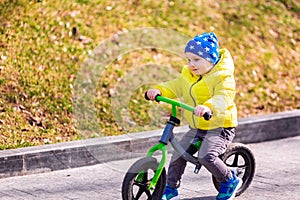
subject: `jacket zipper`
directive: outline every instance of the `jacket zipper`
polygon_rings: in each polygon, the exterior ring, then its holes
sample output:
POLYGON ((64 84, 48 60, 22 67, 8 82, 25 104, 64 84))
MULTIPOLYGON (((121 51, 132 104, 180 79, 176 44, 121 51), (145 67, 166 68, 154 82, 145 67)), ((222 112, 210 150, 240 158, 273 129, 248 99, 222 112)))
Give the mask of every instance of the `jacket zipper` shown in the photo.
MULTIPOLYGON (((196 101, 193 96, 192 93, 192 87, 200 81, 202 80, 202 75, 200 75, 199 79, 190 86, 189 93, 193 101, 194 105, 195 108, 196 106, 196 101)), ((192 117, 193 123, 195 128, 197 128, 196 124, 195 123, 194 114, 193 112, 192 117)))

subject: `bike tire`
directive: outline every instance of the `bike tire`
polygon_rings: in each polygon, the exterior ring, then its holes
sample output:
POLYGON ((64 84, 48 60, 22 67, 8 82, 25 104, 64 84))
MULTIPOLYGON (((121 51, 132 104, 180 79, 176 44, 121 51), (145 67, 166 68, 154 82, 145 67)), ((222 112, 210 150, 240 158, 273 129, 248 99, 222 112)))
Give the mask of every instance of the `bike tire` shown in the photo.
MULTIPOLYGON (((245 145, 240 143, 233 143, 228 146, 228 147, 225 153, 221 155, 220 156, 220 157, 228 167, 235 168, 237 171, 237 176, 241 178, 243 180, 243 184, 242 185, 237 192, 236 195, 237 196, 241 195, 250 185, 253 179, 255 172, 255 168, 256 164, 254 156, 250 149, 245 145), (243 160, 238 160, 241 158, 243 160)), ((220 183, 218 182, 214 176, 212 176, 214 186, 215 186, 218 192, 220 188, 220 183)))
POLYGON ((166 183, 166 171, 164 167, 163 170, 159 178, 155 188, 152 192, 148 190, 149 183, 150 183, 158 166, 158 163, 156 159, 152 157, 146 157, 137 161, 130 167, 125 176, 123 180, 122 187, 122 200, 136 200, 141 199, 154 200, 161 199, 162 196, 165 189, 166 183), (148 173, 144 173, 142 182, 137 182, 136 178, 142 171, 148 173))

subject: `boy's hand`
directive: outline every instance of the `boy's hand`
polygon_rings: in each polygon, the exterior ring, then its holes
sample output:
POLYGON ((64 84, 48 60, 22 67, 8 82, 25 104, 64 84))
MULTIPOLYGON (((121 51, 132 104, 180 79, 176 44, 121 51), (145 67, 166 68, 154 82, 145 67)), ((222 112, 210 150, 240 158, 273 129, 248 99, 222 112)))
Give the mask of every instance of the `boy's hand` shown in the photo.
POLYGON ((157 95, 161 95, 161 94, 160 90, 156 89, 149 89, 146 94, 149 99, 151 100, 155 100, 155 98, 157 95))
POLYGON ((194 109, 194 114, 199 117, 202 117, 206 112, 210 113, 212 112, 210 108, 206 106, 200 105, 198 107, 197 105, 194 109))

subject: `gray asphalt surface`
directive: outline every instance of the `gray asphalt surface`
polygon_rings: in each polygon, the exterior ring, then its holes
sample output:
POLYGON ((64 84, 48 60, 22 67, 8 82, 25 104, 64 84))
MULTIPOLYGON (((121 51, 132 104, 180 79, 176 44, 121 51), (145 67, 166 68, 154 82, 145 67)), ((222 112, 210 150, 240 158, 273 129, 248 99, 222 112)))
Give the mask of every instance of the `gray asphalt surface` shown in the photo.
MULTIPOLYGON (((117 161, 86 167, 77 168, 38 174, 0 179, 0 199, 8 200, 13 199, 35 200, 46 199, 83 200, 87 199, 112 200, 121 200, 121 187, 122 181, 127 169, 136 159, 117 161)), ((257 165, 255 177, 249 189, 244 194, 234 199, 241 200, 280 200, 287 199, 289 200, 300 199, 300 136, 285 139, 248 145, 255 155, 257 165)), ((215 199, 217 192, 214 188, 210 175, 203 167, 197 175, 193 173, 194 166, 191 164, 187 166, 186 172, 182 181, 182 186, 179 191, 182 200, 210 200, 215 199)))

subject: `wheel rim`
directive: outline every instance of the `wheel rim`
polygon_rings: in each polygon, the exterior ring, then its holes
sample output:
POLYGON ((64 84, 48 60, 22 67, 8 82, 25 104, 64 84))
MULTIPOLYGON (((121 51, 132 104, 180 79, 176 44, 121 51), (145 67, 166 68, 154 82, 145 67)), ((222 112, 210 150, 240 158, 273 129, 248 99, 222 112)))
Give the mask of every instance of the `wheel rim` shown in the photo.
MULTIPOLYGON (((229 149, 226 153, 221 155, 220 157, 226 165, 234 171, 237 176, 243 180, 243 184, 242 185, 237 192, 236 195, 237 196, 241 195, 249 186, 251 183, 254 176, 255 170, 255 161, 253 155, 249 149, 242 146, 238 146, 235 148, 229 148, 229 149)), ((212 176, 214 185, 218 192, 220 189, 220 182, 218 182, 214 176, 212 176)))
POLYGON ((163 194, 166 183, 166 173, 165 168, 163 168, 155 186, 151 184, 155 176, 158 166, 156 159, 152 157, 146 157, 136 161, 130 168, 127 172, 123 180, 122 187, 122 199, 127 200, 152 200, 150 199, 156 200, 161 198, 163 194), (148 190, 149 186, 151 186, 151 190, 148 190))
POLYGON ((136 179, 134 180, 131 189, 132 187, 133 200, 139 200, 137 199, 143 200, 141 199, 150 200, 154 199, 152 197, 154 191, 149 191, 148 188, 152 179, 152 178, 154 175, 154 171, 153 171, 149 169, 143 173, 143 177, 141 181, 136 179))
POLYGON ((250 153, 243 149, 239 149, 228 154, 223 159, 224 163, 235 172, 237 176, 243 180, 243 184, 237 192, 237 196, 238 195, 243 192, 246 188, 244 187, 249 185, 248 182, 251 181, 254 173, 254 161, 250 153))

